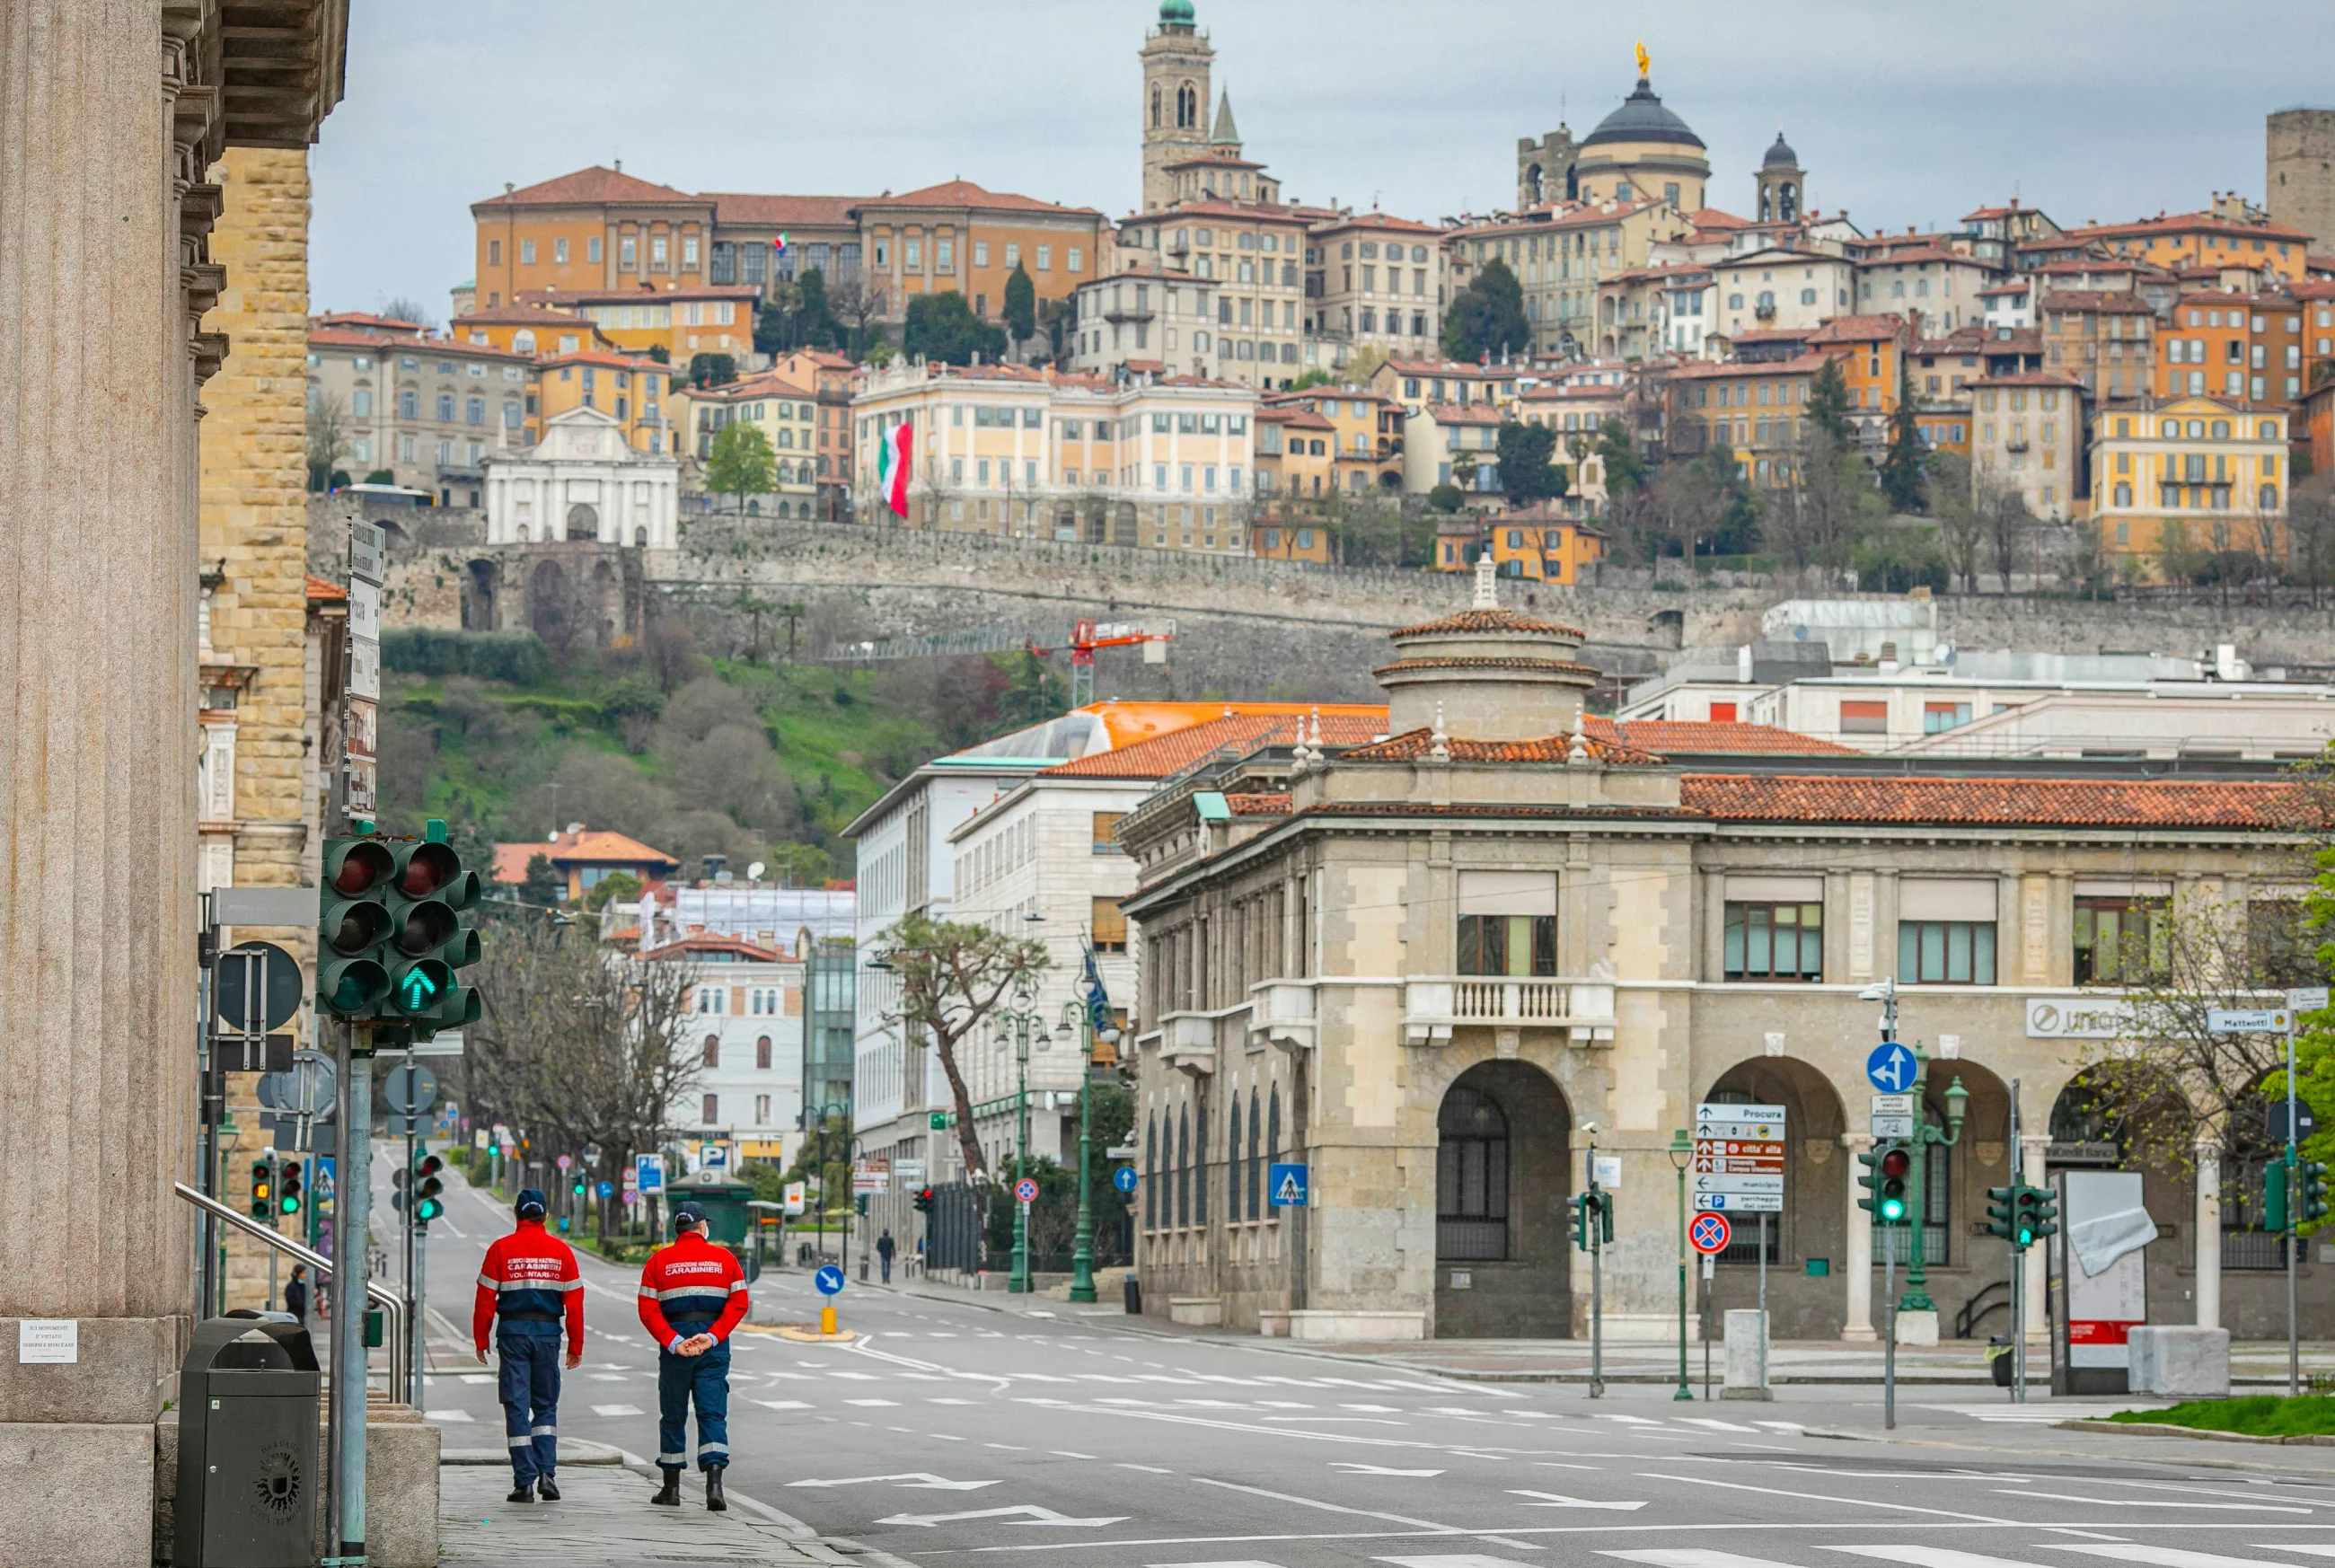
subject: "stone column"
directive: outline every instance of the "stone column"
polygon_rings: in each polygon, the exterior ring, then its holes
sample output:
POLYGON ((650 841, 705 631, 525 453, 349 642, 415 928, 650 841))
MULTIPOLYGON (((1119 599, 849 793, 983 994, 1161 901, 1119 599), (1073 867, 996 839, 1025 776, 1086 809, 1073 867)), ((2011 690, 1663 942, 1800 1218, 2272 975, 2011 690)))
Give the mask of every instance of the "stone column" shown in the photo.
POLYGON ((1846 1312, 1843 1340, 1870 1342, 1877 1338, 1872 1319, 1873 1252, 1871 1215, 1857 1205, 1856 1157, 1873 1148, 1875 1141, 1870 1133, 1844 1133, 1839 1139, 1851 1166, 1848 1176, 1845 1259, 1846 1312))
MULTIPOLYGON (((2048 1261, 2052 1250, 2048 1241, 2030 1249, 2023 1273, 2023 1304, 2022 1314, 2024 1338, 2031 1343, 2048 1341, 2049 1333, 2048 1320, 2048 1261)), ((2020 1156, 2024 1184, 2039 1187, 2048 1187, 2046 1163, 2050 1138, 2049 1134, 2021 1133, 2020 1156)), ((2059 1223, 2065 1224, 2064 1215, 2059 1223)))
POLYGON ((2201 1129, 2193 1144, 2195 1162, 2195 1210, 2194 1219, 2194 1244, 2195 1324, 2202 1329, 2221 1327, 2221 1261, 2219 1241, 2221 1231, 2220 1180, 2221 1142, 2214 1132, 2201 1129))

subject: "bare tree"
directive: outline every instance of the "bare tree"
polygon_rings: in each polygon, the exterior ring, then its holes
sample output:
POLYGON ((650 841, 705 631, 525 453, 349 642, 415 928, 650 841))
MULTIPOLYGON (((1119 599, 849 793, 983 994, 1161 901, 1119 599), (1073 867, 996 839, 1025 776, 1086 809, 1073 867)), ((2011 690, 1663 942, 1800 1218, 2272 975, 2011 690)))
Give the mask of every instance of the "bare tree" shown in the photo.
POLYGON ((1700 543, 1715 536, 1725 522, 1731 501, 1712 462, 1700 459, 1670 462, 1659 471, 1651 488, 1652 512, 1660 518, 1665 533, 1678 544, 1687 562, 1691 581, 1696 569, 1696 557, 1700 543))
POLYGON ((1885 511, 1866 465, 1850 449, 1811 420, 1807 420, 1791 450, 1789 476, 1770 498, 1766 533, 1788 552, 1803 576, 1812 566, 1835 566, 1846 563, 1861 536, 1885 511))
POLYGON ((2325 590, 2335 578, 2335 475, 2315 475, 2291 491, 2288 528, 2294 575, 2309 589, 2314 607, 2324 602, 2325 590))
POLYGON ((1026 994, 1050 963, 1042 943, 1006 935, 986 926, 933 920, 921 914, 910 914, 877 938, 873 966, 889 970, 898 992, 898 1006, 884 1016, 901 1028, 905 1042, 926 1041, 936 1053, 952 1091, 961 1152, 968 1180, 984 1177, 987 1169, 976 1134, 972 1101, 957 1054, 958 1047, 1009 994, 1026 994))
POLYGON ((426 329, 432 329, 437 324, 428 308, 411 296, 399 295, 389 298, 383 305, 380 314, 386 318, 415 324, 426 329))
POLYGON ((687 964, 605 951, 586 928, 532 918, 502 924, 488 934, 476 983, 482 1001, 482 1021, 469 1031, 462 1072, 476 1111, 524 1130, 538 1147, 575 1154, 596 1143, 601 1155, 598 1176, 614 1181, 636 1153, 654 1151, 672 1121, 674 1104, 693 1084, 698 1068, 682 1039, 694 980, 687 964))
POLYGON ((2035 523, 2018 489, 1981 473, 1975 492, 1988 548, 2004 593, 2010 593, 2020 550, 2030 536, 2035 523))
POLYGON ((855 355, 866 355, 868 346, 868 323, 883 312, 886 297, 880 287, 857 275, 828 285, 827 295, 829 310, 838 320, 848 322, 852 328, 848 347, 855 355))
POLYGON ((311 491, 323 491, 331 488, 332 474, 348 452, 350 446, 345 406, 336 394, 312 392, 307 403, 306 428, 306 457, 311 491))
POLYGON ((1936 522, 1938 544, 1954 575, 1962 580, 1964 594, 1976 595, 1979 566, 1986 539, 1986 522, 1972 489, 1972 469, 1967 459, 1954 452, 1938 451, 1929 455, 1925 482, 1929 494, 1929 511, 1936 522))

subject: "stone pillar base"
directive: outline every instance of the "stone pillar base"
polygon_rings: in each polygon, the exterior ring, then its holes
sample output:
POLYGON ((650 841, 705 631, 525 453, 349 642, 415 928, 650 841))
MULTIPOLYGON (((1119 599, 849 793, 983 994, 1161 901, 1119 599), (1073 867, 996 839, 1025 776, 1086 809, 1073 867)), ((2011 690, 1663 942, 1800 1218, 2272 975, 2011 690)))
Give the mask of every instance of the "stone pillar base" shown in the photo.
POLYGON ((1772 1394, 1767 1384, 1768 1364, 1765 1314, 1755 1309, 1737 1309, 1725 1312, 1723 1328, 1725 1349, 1725 1387, 1721 1397, 1731 1399, 1769 1399, 1772 1394))
POLYGON ((1922 1312, 1905 1311, 1895 1313, 1895 1337, 1897 1344, 1934 1348, 1940 1341, 1939 1315, 1935 1310, 1922 1312))
POLYGON ((93 1424, 0 1422, 0 1563, 56 1568, 150 1568, 156 1556, 156 1428, 150 1423, 93 1424))
POLYGON ((1877 1331, 1868 1324, 1846 1328, 1841 1336, 1842 1341, 1849 1343, 1872 1343, 1879 1341, 1877 1331))
POLYGON ((2171 1325, 2161 1327, 2135 1327, 2127 1334, 2130 1356, 2129 1386, 2133 1391, 2176 1399, 2227 1399, 2231 1393, 2229 1331, 2216 1327, 2171 1325))
POLYGON ((1426 1339, 1426 1313, 1419 1312, 1299 1310, 1287 1313, 1289 1338, 1300 1341, 1418 1341, 1426 1339))

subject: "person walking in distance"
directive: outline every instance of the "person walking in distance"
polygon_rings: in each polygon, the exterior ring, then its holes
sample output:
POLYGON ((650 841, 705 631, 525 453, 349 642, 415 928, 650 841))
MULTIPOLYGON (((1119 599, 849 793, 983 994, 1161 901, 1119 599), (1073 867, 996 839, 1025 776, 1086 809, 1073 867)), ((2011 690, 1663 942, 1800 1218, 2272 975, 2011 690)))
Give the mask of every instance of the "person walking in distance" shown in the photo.
POLYGON ((745 1316, 750 1303, 749 1288, 735 1255, 707 1240, 705 1214, 695 1203, 683 1202, 673 1211, 677 1239, 651 1254, 639 1284, 639 1319, 659 1349, 659 1465, 664 1482, 652 1503, 676 1507, 680 1502, 680 1478, 687 1464, 687 1421, 693 1397, 698 1418, 697 1462, 705 1477, 706 1507, 712 1511, 726 1511, 722 1476, 729 1462, 726 1423, 731 1334, 745 1316))
POLYGON ((576 1259, 568 1244, 545 1231, 547 1200, 538 1189, 525 1189, 516 1198, 517 1228, 491 1244, 478 1279, 472 1330, 479 1361, 486 1365, 490 1326, 500 1355, 499 1397, 503 1408, 515 1487, 507 1499, 515 1503, 561 1500, 555 1477, 557 1406, 560 1395, 560 1343, 563 1321, 567 1342, 565 1368, 575 1370, 582 1362, 583 1288, 576 1259))
POLYGON ((894 1258, 896 1251, 896 1243, 887 1227, 881 1233, 875 1248, 879 1259, 882 1282, 888 1284, 890 1281, 894 1258))
POLYGON ((304 1324, 306 1321, 309 1304, 310 1288, 306 1277, 306 1264, 295 1264, 284 1292, 285 1310, 304 1324))

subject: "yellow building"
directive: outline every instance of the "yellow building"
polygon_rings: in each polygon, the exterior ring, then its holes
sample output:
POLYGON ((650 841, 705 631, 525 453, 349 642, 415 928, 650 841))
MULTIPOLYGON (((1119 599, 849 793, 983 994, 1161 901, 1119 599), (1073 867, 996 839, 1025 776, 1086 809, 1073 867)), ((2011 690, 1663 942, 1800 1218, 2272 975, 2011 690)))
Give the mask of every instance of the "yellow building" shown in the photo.
POLYGON ((2303 231, 2274 224, 2239 205, 2223 204, 2225 209, 2165 216, 2127 224, 2090 226, 2064 231, 2056 240, 2077 247, 2105 251, 2119 257, 2175 270, 2211 267, 2243 267, 2293 283, 2307 277, 2306 255, 2312 237, 2303 231))
POLYGON ((1584 569, 1603 558, 1605 539, 1601 532, 1575 519, 1540 508, 1487 518, 1456 518, 1438 523, 1435 568, 1448 572, 1469 570, 1488 551, 1501 576, 1567 585, 1580 584, 1584 569))
POLYGON ((490 347, 531 357, 590 351, 615 351, 617 345, 589 321, 569 312, 528 305, 504 305, 471 312, 454 318, 449 332, 456 340, 476 346, 490 347))
POLYGON ((1037 301, 1061 300, 1100 267, 1108 222, 1098 209, 1056 205, 1013 193, 994 192, 959 179, 897 196, 865 198, 857 205, 867 259, 866 282, 881 295, 880 318, 896 325, 905 320, 907 303, 919 295, 957 291, 981 319, 993 321, 1002 316, 1006 283, 1018 266, 1030 276, 1037 301))
POLYGON ((1302 402, 1289 402, 1263 406, 1257 411, 1255 460, 1258 497, 1268 501, 1315 499, 1334 489, 1336 425, 1302 402))
POLYGON ((668 367, 654 360, 597 351, 547 356, 536 370, 536 390, 528 398, 527 432, 529 444, 540 440, 546 421, 576 407, 590 407, 621 421, 628 446, 646 454, 670 454, 675 449, 664 402, 671 378, 668 367))
POLYGON ((659 287, 704 285, 715 214, 715 200, 596 166, 471 204, 476 228, 473 277, 479 303, 489 310, 545 289, 596 290, 650 284, 659 287))
MULTIPOLYGON (((1255 478, 1255 392, 1235 383, 1180 377, 1137 377, 1122 382, 1006 365, 962 367, 900 362, 868 376, 854 402, 855 469, 865 475, 878 473, 878 448, 890 429, 913 421, 907 527, 999 536, 1246 554, 1255 478)), ((864 521, 892 520, 873 484, 859 490, 864 521)))
POLYGON ((2111 404, 2094 422, 2091 471, 2094 513, 2103 550, 2113 557, 2153 557, 2156 570, 2179 569, 2182 558, 2209 553, 2241 552, 2274 565, 2285 560, 2288 492, 2287 410, 2282 406, 2184 396, 2111 404))
POLYGON ((778 518, 812 518, 819 478, 817 461, 819 404, 816 393, 777 374, 767 373, 716 387, 694 388, 683 383, 673 394, 673 414, 684 461, 684 482, 696 491, 705 490, 705 467, 716 435, 730 423, 747 423, 761 431, 775 455, 775 491, 768 498, 750 498, 750 507, 778 518))
POLYGON ((662 348, 674 366, 686 366, 696 354, 728 354, 742 368, 751 352, 759 291, 748 286, 719 286, 702 285, 660 288, 631 287, 606 290, 549 290, 529 293, 521 303, 560 310, 588 320, 619 352, 642 355, 662 348))
POLYGON ((1390 400, 1365 388, 1350 386, 1308 388, 1301 392, 1274 394, 1265 401, 1267 408, 1303 410, 1316 414, 1330 427, 1331 486, 1350 496, 1364 495, 1378 489, 1400 489, 1401 479, 1401 462, 1398 435, 1400 412, 1390 400), (1390 425, 1387 416, 1394 413, 1397 421, 1390 425))

